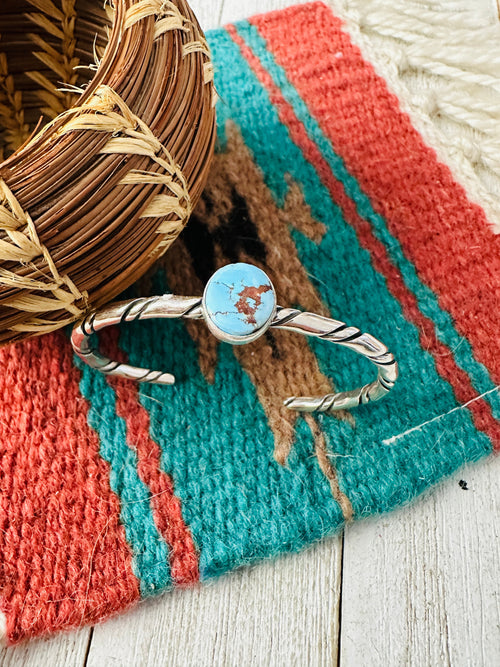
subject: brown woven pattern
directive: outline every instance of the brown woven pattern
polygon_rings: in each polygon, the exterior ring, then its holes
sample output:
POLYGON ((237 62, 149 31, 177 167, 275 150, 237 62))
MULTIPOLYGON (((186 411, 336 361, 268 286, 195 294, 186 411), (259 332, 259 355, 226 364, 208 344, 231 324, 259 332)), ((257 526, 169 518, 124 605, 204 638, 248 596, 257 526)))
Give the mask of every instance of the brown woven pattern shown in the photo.
POLYGON ((85 310, 106 303, 140 276, 172 243, 186 223, 204 187, 215 140, 213 68, 207 43, 189 6, 182 0, 118 0, 103 7, 102 0, 2 0, 0 11, 0 147, 4 160, 0 167, 0 344, 58 328, 80 317, 85 310))

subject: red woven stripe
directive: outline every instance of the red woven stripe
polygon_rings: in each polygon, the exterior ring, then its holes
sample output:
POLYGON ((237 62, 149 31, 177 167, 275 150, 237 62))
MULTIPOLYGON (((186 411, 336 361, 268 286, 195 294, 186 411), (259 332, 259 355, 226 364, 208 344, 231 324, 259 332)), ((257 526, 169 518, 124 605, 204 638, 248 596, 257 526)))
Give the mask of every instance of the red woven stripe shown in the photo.
POLYGON ((309 6, 256 18, 254 22, 275 57, 346 165, 370 199, 375 210, 385 218, 391 232, 401 241, 405 253, 415 266, 420 277, 437 295, 441 306, 451 314, 459 332, 471 342, 477 359, 489 369, 495 384, 500 384, 500 357, 492 341, 498 341, 500 332, 500 236, 493 235, 481 208, 469 201, 462 187, 456 183, 448 167, 438 161, 434 151, 427 147, 407 116, 400 111, 397 98, 389 92, 385 82, 363 58, 359 50, 341 30, 341 23, 322 2, 313 7, 309 6), (312 62, 315 76, 310 76, 312 62))
MULTIPOLYGON (((116 393, 116 410, 118 415, 125 420, 127 428, 127 442, 132 449, 136 450, 138 458, 138 475, 151 491, 151 498, 156 526, 170 549, 169 555, 172 579, 177 585, 187 585, 199 581, 198 555, 189 529, 184 522, 180 501, 175 495, 172 479, 161 470, 161 448, 150 436, 150 421, 148 412, 139 401, 137 384, 117 377, 107 378, 116 393)), ((118 344, 119 331, 113 328, 105 332, 102 337, 102 350, 111 358, 124 362, 128 360, 118 344)))
MULTIPOLYGON (((414 323, 418 328, 422 347, 434 356, 437 370, 452 387, 458 400, 464 404, 473 400, 468 406, 477 428, 489 435, 495 447, 500 447, 500 425, 494 418, 489 404, 478 396, 467 374, 457 366, 449 349, 437 339, 433 322, 420 312, 415 297, 406 287, 398 270, 391 261, 384 246, 374 235, 368 222, 361 218, 357 212, 355 203, 346 194, 343 184, 335 178, 329 166, 316 145, 308 136, 306 129, 258 59, 240 37, 234 26, 228 26, 228 31, 259 80, 269 93, 271 101, 277 109, 280 120, 288 129, 292 139, 302 150, 306 158, 316 169, 321 180, 341 209, 346 220, 356 231, 360 244, 370 253, 373 265, 386 279, 388 288, 401 304, 406 318, 414 323)), ((282 27, 281 39, 288 31, 282 27)), ((295 18, 290 27, 300 22, 295 18)), ((288 13, 279 12, 281 16, 288 13)))
POLYGON ((139 599, 138 582, 132 571, 132 556, 120 518, 119 500, 109 487, 109 465, 100 457, 98 436, 87 424, 88 405, 79 392, 79 373, 73 366, 73 352, 65 336, 59 333, 0 350, 0 549, 0 585, 1 607, 7 618, 8 641, 12 642, 74 626, 98 621, 139 599))

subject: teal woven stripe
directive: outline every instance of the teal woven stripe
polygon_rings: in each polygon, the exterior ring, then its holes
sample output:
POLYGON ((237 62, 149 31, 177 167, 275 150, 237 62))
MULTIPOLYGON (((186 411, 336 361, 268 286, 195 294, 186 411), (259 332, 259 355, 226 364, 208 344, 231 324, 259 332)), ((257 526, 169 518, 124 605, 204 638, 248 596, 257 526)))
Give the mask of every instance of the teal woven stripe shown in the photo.
POLYGON ((147 487, 140 479, 137 472, 137 455, 126 443, 126 426, 124 420, 116 415, 115 402, 115 393, 101 373, 92 370, 75 357, 75 362, 82 372, 80 391, 89 402, 88 424, 97 432, 100 442, 100 456, 110 464, 110 487, 120 500, 120 518, 125 530, 127 541, 131 548, 133 557, 133 570, 140 583, 141 596, 146 597, 159 593, 171 585, 167 546, 155 526, 150 503, 150 493, 147 487))
MULTIPOLYGON (((151 321, 122 326, 120 345, 127 353, 132 364, 167 369, 175 374, 175 386, 143 385, 140 394, 141 403, 150 413, 151 435, 162 449, 162 469, 173 478, 176 494, 181 499, 184 518, 200 552, 200 576, 202 580, 216 576, 238 565, 302 548, 313 541, 337 531, 344 523, 341 511, 331 494, 329 485, 312 456, 311 432, 303 422, 300 426, 297 445, 286 468, 273 461, 274 440, 253 385, 235 357, 231 345, 220 344, 217 367, 213 384, 208 383, 199 369, 197 349, 182 321, 151 321)), ((169 292, 162 271, 154 277, 154 294, 169 292)))
MULTIPOLYGON (((449 384, 437 373, 433 357, 420 347, 418 331, 414 325, 405 320, 398 302, 388 291, 384 278, 373 269, 368 252, 361 248, 353 231, 321 182, 316 172, 290 138, 287 128, 282 125, 267 92, 263 88, 227 32, 223 31, 209 35, 215 61, 227 64, 217 71, 216 84, 223 101, 218 108, 219 138, 224 149, 226 121, 231 120, 236 123, 278 205, 282 205, 289 188, 287 173, 300 184, 313 216, 328 229, 319 247, 297 231, 291 231, 300 257, 314 285, 333 316, 367 329, 387 343, 400 360, 402 377, 390 399, 356 410, 356 429, 329 417, 322 420, 322 427, 330 443, 343 489, 350 497, 357 515, 386 511, 409 500, 467 461, 480 459, 491 451, 491 443, 485 435, 477 432, 467 409, 454 410, 458 403, 449 384), (403 436, 409 428, 421 427, 403 436)), ((345 350, 334 349, 321 342, 311 342, 323 372, 340 388, 348 388, 372 378, 372 370, 360 357, 345 350)))
POLYGON ((384 218, 375 212, 369 199, 361 189, 357 181, 348 171, 341 157, 336 154, 330 141, 325 135, 317 122, 311 115, 307 106, 288 79, 285 70, 278 65, 273 55, 267 50, 266 43, 259 33, 257 27, 246 21, 237 24, 238 33, 259 59, 294 110, 306 129, 310 138, 315 142, 337 179, 342 182, 349 197, 355 202, 358 212, 365 220, 369 221, 376 236, 384 245, 391 259, 400 272, 407 287, 416 297, 420 311, 434 322, 437 335, 440 341, 448 347, 458 366, 468 374, 475 390, 489 402, 495 417, 500 420, 500 395, 486 367, 475 359, 470 343, 458 333, 450 315, 441 308, 433 291, 421 281, 413 265, 406 257, 398 239, 391 234, 384 218))

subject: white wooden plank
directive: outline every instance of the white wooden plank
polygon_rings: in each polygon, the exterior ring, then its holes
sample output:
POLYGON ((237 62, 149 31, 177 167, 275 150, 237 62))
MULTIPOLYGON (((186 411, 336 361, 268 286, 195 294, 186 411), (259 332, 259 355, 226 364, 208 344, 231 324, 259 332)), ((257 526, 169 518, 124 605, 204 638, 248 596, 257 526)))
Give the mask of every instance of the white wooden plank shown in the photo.
POLYGON ((332 538, 299 556, 291 556, 238 571, 215 582, 192 590, 177 591, 143 604, 137 609, 95 629, 86 667, 116 664, 125 667, 152 667, 167 664, 171 667, 226 665, 336 665, 341 558, 341 539, 332 538))
POLYGON ((84 664, 91 633, 91 628, 85 628, 80 631, 62 635, 53 638, 26 643, 13 647, 1 648, 0 653, 0 667, 34 667, 49 666, 80 667, 84 664))
POLYGON ((224 0, 192 0, 189 4, 196 15, 200 24, 204 30, 214 29, 220 25, 222 9, 224 4, 224 0))
POLYGON ((500 509, 498 482, 500 474, 500 457, 461 471, 422 502, 384 518, 362 522, 348 529, 345 538, 342 609, 341 665, 365 666, 440 665, 486 667, 500 664, 500 509), (460 479, 467 480, 468 491, 458 485, 460 479))
POLYGON ((242 19, 247 18, 253 15, 284 8, 293 5, 304 4, 312 0, 251 0, 251 2, 241 2, 241 0, 224 0, 224 5, 221 17, 222 24, 233 22, 242 19))

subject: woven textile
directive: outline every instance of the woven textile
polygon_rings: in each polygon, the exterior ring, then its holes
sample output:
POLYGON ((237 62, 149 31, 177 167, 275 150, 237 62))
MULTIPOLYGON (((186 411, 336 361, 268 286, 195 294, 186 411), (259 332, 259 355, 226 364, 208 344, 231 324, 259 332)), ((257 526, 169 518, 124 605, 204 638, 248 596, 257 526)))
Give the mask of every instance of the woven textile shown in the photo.
POLYGON ((323 3, 315 3, 259 17, 213 32, 209 37, 217 68, 219 144, 208 189, 185 231, 160 264, 132 290, 137 294, 200 294, 213 271, 227 262, 250 261, 269 272, 280 304, 330 315, 373 333, 396 352, 402 377, 386 400, 332 417, 303 418, 282 408, 283 399, 292 395, 313 395, 356 386, 373 378, 373 368, 356 354, 279 330, 238 349, 217 342, 200 322, 150 322, 125 326, 102 337, 102 349, 114 358, 175 373, 175 387, 145 386, 103 376, 74 360, 67 333, 56 333, 2 350, 0 386, 0 606, 4 616, 6 641, 10 642, 99 621, 151 595, 212 578, 241 565, 301 548, 342 529, 344 522, 401 506, 468 461, 476 461, 500 447, 500 358, 495 349, 500 321, 500 242, 477 199, 481 184, 449 168, 423 135, 341 20, 323 3))

